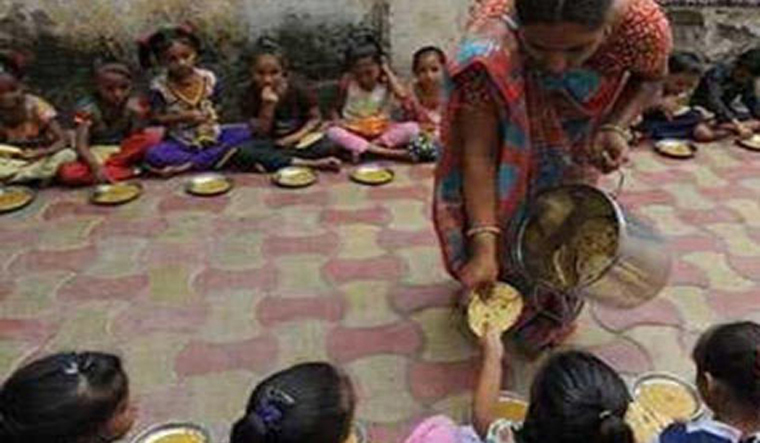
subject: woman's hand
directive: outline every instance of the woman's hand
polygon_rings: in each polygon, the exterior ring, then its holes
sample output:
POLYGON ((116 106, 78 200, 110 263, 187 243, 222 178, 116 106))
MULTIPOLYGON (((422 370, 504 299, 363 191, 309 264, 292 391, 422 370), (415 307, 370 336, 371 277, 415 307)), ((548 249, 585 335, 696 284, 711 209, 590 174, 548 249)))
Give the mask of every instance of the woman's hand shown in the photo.
POLYGON ((618 130, 608 130, 602 129, 595 135, 590 154, 590 160, 593 165, 602 172, 606 174, 614 171, 620 168, 628 159, 628 155, 630 148, 627 138, 618 130))
POLYGON ((468 290, 486 294, 490 293, 490 289, 497 280, 499 273, 499 265, 497 257, 497 237, 486 233, 482 235, 471 238, 473 254, 469 260, 459 273, 459 279, 463 286, 468 290))

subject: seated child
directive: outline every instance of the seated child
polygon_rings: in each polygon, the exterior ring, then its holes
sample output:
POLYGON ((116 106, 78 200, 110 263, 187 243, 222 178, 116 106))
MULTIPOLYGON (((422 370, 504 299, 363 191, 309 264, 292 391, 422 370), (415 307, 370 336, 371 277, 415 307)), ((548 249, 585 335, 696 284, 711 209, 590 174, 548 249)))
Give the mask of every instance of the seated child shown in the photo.
POLYGON ((116 441, 126 435, 135 421, 136 411, 130 400, 128 378, 117 356, 93 352, 55 354, 32 362, 17 370, 5 381, 0 389, 0 441, 7 443, 32 443, 55 442, 99 443, 116 441))
POLYGON ((248 171, 259 169, 270 173, 284 167, 293 165, 308 166, 323 169, 340 170, 341 161, 333 156, 333 145, 325 138, 316 141, 304 148, 297 146, 305 137, 320 130, 322 123, 321 115, 314 92, 305 85, 296 81, 287 73, 287 62, 279 47, 273 42, 263 38, 258 44, 250 65, 251 85, 241 99, 241 113, 249 122, 253 140, 238 147, 237 152, 231 157, 229 165, 237 169, 248 171))
POLYGON ((0 59, 0 144, 8 145, 17 152, 4 152, 0 158, 0 182, 9 183, 24 183, 37 182, 44 185, 49 183, 56 175, 61 165, 76 159, 76 153, 68 147, 70 139, 56 120, 57 112, 51 105, 41 98, 28 93, 22 81, 23 75, 21 60, 13 54, 1 54, 0 59))
POLYGON ((706 417, 692 422, 675 424, 664 431, 659 437, 657 443, 686 443, 695 442, 724 443, 755 442, 760 441, 760 325, 753 322, 738 322, 715 327, 702 334, 692 354, 697 370, 697 386, 704 401, 714 415, 713 419, 706 417))
POLYGON ((255 387, 250 397, 243 416, 236 421, 231 432, 230 443, 346 443, 352 433, 356 399, 352 383, 346 375, 328 363, 304 363, 279 372, 264 380, 255 387))
POLYGON ((403 105, 407 120, 417 122, 420 128, 420 134, 411 142, 409 148, 414 161, 435 161, 440 147, 440 129, 445 103, 444 78, 446 67, 446 56, 442 50, 433 46, 426 46, 415 52, 412 65, 415 78, 412 89, 412 93, 403 105))
POLYGON ((327 132, 328 136, 335 144, 351 153, 353 162, 358 163, 364 153, 370 153, 385 158, 403 160, 412 160, 406 146, 419 134, 419 127, 415 122, 396 123, 391 120, 391 113, 395 102, 402 102, 408 98, 408 94, 386 62, 381 48, 374 38, 364 36, 353 43, 346 52, 346 59, 350 72, 345 75, 341 82, 339 96, 332 113, 334 124, 327 132))
POLYGON ((219 124, 216 106, 220 91, 218 80, 214 73, 196 66, 201 48, 200 39, 187 27, 175 27, 158 31, 140 42, 140 60, 145 69, 157 62, 165 71, 152 80, 151 87, 151 109, 154 122, 166 127, 167 133, 164 141, 148 150, 145 161, 151 170, 160 175, 169 176, 190 170, 203 171, 221 168, 234 152, 234 148, 250 138, 250 131, 244 125, 223 127, 219 124))
POLYGON ((701 80, 691 99, 691 106, 700 106, 715 115, 718 129, 735 134, 741 138, 748 138, 760 129, 760 101, 755 86, 755 82, 760 76, 760 49, 754 49, 741 54, 734 63, 730 65, 721 63, 708 70, 701 80), (734 103, 738 98, 747 109, 745 112, 736 109, 734 103))
POLYGON ((699 82, 703 71, 701 59, 695 53, 676 51, 669 57, 669 73, 663 84, 663 94, 656 104, 652 106, 644 112, 643 121, 635 127, 636 131, 642 133, 645 137, 653 140, 674 139, 693 139, 704 142, 712 141, 718 139, 718 134, 708 125, 707 120, 700 110, 688 107, 691 94, 699 82))
POLYGON ((149 110, 147 101, 132 95, 133 77, 129 68, 122 63, 110 62, 96 67, 94 74, 95 91, 92 95, 81 100, 76 106, 74 116, 76 148, 80 157, 78 161, 65 164, 61 167, 58 178, 61 183, 71 186, 87 186, 98 182, 103 183, 129 179, 137 175, 139 166, 148 148, 159 143, 163 133, 157 128, 147 129, 149 110))
POLYGON ((503 345, 500 334, 489 328, 482 339, 483 361, 473 400, 474 427, 458 427, 444 417, 435 417, 420 424, 405 443, 513 443, 541 443, 550 442, 573 443, 634 443, 633 431, 624 420, 631 399, 625 383, 615 371, 601 360, 588 353, 573 351, 555 354, 544 363, 532 383, 528 413, 522 425, 497 416, 495 412, 501 390, 503 345))

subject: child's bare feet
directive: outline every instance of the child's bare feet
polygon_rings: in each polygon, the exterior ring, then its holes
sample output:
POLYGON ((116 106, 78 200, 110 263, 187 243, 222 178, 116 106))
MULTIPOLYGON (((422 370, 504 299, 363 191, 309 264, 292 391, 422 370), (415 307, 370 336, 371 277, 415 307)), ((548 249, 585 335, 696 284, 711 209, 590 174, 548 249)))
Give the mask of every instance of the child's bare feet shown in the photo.
POLYGON ((340 172, 342 165, 342 161, 335 157, 327 157, 327 158, 316 160, 314 166, 316 169, 320 169, 333 172, 340 172))
POLYGON ((321 159, 314 160, 298 159, 294 159, 293 164, 295 166, 300 166, 311 167, 316 169, 334 172, 337 172, 341 170, 342 164, 341 160, 337 158, 333 157, 329 157, 321 159))
POLYGON ((190 162, 186 164, 173 166, 168 166, 161 168, 148 167, 149 171, 154 174, 160 177, 165 178, 169 178, 187 171, 191 169, 192 165, 190 162))
POLYGON ((367 152, 390 159, 404 161, 412 161, 413 159, 411 154, 408 150, 404 149, 396 149, 384 147, 377 145, 372 144, 368 147, 367 152))

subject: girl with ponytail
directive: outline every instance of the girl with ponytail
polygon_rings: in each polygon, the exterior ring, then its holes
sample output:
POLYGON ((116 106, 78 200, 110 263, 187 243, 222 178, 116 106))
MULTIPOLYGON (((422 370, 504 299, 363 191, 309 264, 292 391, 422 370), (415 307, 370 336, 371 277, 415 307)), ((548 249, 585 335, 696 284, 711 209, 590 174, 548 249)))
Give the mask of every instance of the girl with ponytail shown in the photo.
POLYGON ((497 404, 500 397, 504 348, 500 333, 496 330, 489 328, 482 339, 483 354, 480 374, 473 400, 473 425, 459 427, 448 418, 439 416, 428 419, 419 425, 405 443, 634 443, 633 430, 623 421, 631 399, 625 384, 618 374, 608 365, 598 358, 588 353, 573 351, 556 354, 542 366, 532 384, 529 407, 525 421, 521 424, 499 417, 497 413, 497 404))
POLYGON ((352 385, 346 375, 327 363, 308 363, 295 366, 275 374, 258 384, 251 395, 244 414, 233 426, 229 443, 343 443, 350 439, 356 401, 352 385))
POLYGON ((660 436, 658 443, 675 443, 704 442, 717 443, 760 442, 760 324, 747 321, 720 325, 709 330, 700 337, 692 355, 697 371, 697 386, 704 401, 713 413, 713 417, 700 419, 690 423, 673 425, 660 436))
POLYGON ((55 354, 32 362, 13 373, 0 389, 0 440, 4 443, 104 443, 118 440, 129 431, 135 421, 135 410, 130 401, 128 379, 117 356, 93 352, 55 354))

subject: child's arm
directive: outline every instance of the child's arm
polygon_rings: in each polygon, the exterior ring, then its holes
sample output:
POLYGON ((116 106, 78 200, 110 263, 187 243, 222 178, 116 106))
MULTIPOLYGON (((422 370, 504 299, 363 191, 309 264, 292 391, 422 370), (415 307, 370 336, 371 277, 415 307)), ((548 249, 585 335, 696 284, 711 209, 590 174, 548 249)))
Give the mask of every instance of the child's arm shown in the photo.
POLYGON ((322 124, 322 117, 318 102, 314 94, 308 90, 304 89, 299 91, 301 106, 305 107, 308 106, 307 114, 308 118, 304 125, 295 132, 279 139, 276 143, 280 146, 291 146, 297 144, 303 137, 316 130, 322 124))
POLYGON ((341 121, 342 117, 342 111, 346 104, 348 89, 351 79, 350 75, 346 73, 340 81, 338 88, 338 93, 335 101, 329 115, 330 120, 337 123, 341 121))
POLYGON ((487 325, 481 343, 483 350, 483 360, 480 374, 476 388, 473 408, 474 420, 473 425, 478 434, 485 440, 490 426, 497 418, 495 414, 495 408, 498 402, 501 388, 502 368, 502 361, 504 350, 500 331, 487 325))
POLYGON ((159 91, 152 90, 150 100, 151 120, 156 123, 163 126, 172 126, 184 123, 191 124, 201 124, 207 120, 207 116, 199 110, 186 111, 182 112, 167 112, 165 99, 159 91))
POLYGON ((760 92, 756 90, 756 84, 760 79, 760 78, 756 78, 752 80, 752 85, 747 88, 743 91, 742 98, 742 102, 748 109, 753 118, 756 119, 760 118, 760 100, 757 94, 760 92))
POLYGON ((737 120, 737 115, 728 104, 724 103, 723 98, 724 92, 723 87, 720 82, 720 78, 717 76, 718 72, 714 70, 712 70, 705 75, 705 81, 707 85, 707 93, 705 98, 708 106, 708 110, 716 114, 716 116, 720 122, 732 122, 737 120))
POLYGON ((78 115, 75 118, 76 127, 75 132, 75 148, 79 156, 87 163, 97 180, 102 183, 107 183, 111 181, 102 165, 97 160, 90 150, 90 129, 92 122, 83 116, 78 115))
POLYGON ((33 160, 45 157, 53 154, 67 147, 69 142, 69 138, 57 120, 51 120, 45 130, 46 133, 50 135, 50 139, 54 141, 49 146, 25 151, 22 155, 25 159, 33 160))
POLYGON ((258 115, 249 121, 252 133, 261 136, 267 136, 271 134, 274 126, 276 108, 280 98, 273 88, 265 88, 261 90, 261 104, 258 115))
POLYGON ((281 138, 276 141, 277 146, 291 146, 297 144, 303 137, 316 130, 321 125, 322 121, 321 114, 318 107, 315 107, 309 111, 310 116, 309 119, 297 132, 281 138))
POLYGON ((129 134, 124 134, 125 136, 130 135, 143 130, 150 126, 151 109, 149 101, 146 97, 133 97, 128 101, 127 105, 131 115, 131 124, 129 130, 129 134))
POLYGON ((394 96, 399 102, 403 102, 409 98, 409 92, 406 87, 395 74, 385 60, 382 65, 382 70, 388 85, 391 91, 394 96))
POLYGON ((198 110, 168 113, 162 112, 154 112, 152 115, 152 120, 158 124, 164 126, 172 126, 183 123, 194 124, 201 124, 207 120, 207 116, 202 112, 198 110))

